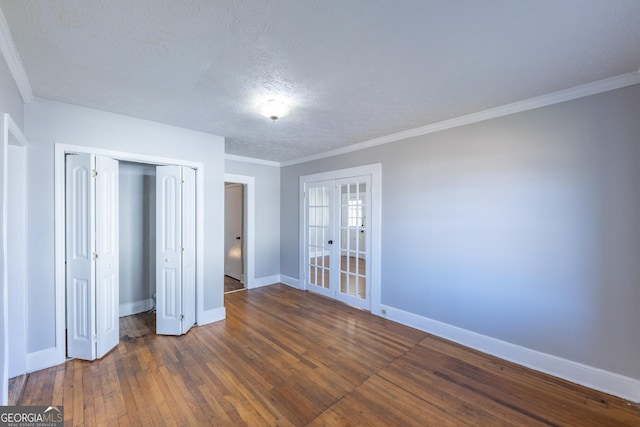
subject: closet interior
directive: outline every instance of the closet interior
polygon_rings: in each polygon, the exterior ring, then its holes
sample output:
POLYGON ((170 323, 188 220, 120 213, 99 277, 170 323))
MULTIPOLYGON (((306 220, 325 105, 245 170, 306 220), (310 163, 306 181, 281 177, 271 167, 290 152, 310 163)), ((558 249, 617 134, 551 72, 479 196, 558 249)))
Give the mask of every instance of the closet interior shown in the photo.
POLYGON ((120 264, 119 285, 119 312, 121 318, 140 313, 149 313, 149 315, 121 322, 121 337, 133 338, 155 332, 156 282, 156 165, 123 161, 119 161, 119 229, 120 249, 119 260, 120 264))

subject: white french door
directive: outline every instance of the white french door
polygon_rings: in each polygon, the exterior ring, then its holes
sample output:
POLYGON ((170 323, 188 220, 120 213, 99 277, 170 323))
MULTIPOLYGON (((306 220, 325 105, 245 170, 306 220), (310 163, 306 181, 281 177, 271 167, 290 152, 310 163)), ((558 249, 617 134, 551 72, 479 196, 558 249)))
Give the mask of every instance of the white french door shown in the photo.
POLYGON ((156 171, 156 192, 157 198, 156 239, 157 255, 156 262, 157 276, 156 299, 156 333, 168 335, 180 335, 185 333, 195 324, 196 316, 196 202, 195 169, 178 166, 157 166, 156 171))
POLYGON ((371 240, 367 237, 371 229, 371 177, 368 175, 306 183, 305 194, 305 243, 306 253, 305 284, 307 289, 336 299, 357 307, 371 310, 371 240))
POLYGON ((331 269, 332 259, 335 255, 332 250, 334 241, 333 210, 334 205, 333 196, 333 181, 321 181, 307 184, 305 191, 306 197, 305 221, 306 227, 306 254, 305 258, 307 262, 305 276, 308 289, 326 296, 335 297, 335 287, 330 286, 335 279, 331 269))
POLYGON ((116 346, 119 340, 119 235, 118 162, 110 158, 85 154, 68 154, 66 158, 66 248, 67 348, 68 356, 88 360, 100 358, 116 346))

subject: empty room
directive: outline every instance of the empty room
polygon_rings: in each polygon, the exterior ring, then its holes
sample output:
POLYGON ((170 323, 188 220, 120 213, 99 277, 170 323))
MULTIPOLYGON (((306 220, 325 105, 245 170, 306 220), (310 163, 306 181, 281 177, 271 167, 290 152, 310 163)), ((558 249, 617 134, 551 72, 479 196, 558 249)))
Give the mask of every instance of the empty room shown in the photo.
POLYGON ((0 162, 0 278, 0 424, 40 417, 51 425, 374 426, 477 425, 640 426, 640 41, 640 2, 635 0, 451 1, 327 0, 170 1, 0 0, 0 110, 4 131, 0 162))

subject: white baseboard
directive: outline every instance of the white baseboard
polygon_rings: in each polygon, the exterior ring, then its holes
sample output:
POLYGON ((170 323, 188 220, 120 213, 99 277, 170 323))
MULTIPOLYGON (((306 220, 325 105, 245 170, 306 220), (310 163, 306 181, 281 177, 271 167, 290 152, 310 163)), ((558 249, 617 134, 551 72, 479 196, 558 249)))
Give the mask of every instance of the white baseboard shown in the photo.
POLYGON ((271 275, 273 276, 268 276, 259 278, 255 278, 254 280, 248 288, 249 289, 253 289, 278 283, 280 282, 280 275, 271 275))
POLYGON ((127 303, 123 303, 119 305, 119 317, 122 317, 140 313, 147 311, 153 308, 153 299, 146 299, 127 303))
POLYGON ((380 311, 375 314, 388 319, 432 334, 480 351, 551 375, 635 402, 640 402, 640 380, 635 379, 530 349, 424 317, 389 306, 381 305, 380 311))
POLYGON ((65 360, 59 361, 58 355, 59 356, 58 348, 54 347, 49 348, 27 354, 26 366, 26 370, 28 373, 55 366, 60 364, 65 360))
POLYGON ((299 283, 299 279, 294 278, 284 275, 280 275, 280 282, 291 287, 298 289, 302 289, 299 283))
POLYGON ((226 318, 226 310, 224 306, 211 310, 207 310, 203 312, 202 316, 199 316, 197 324, 198 326, 202 326, 211 323, 223 320, 226 318))

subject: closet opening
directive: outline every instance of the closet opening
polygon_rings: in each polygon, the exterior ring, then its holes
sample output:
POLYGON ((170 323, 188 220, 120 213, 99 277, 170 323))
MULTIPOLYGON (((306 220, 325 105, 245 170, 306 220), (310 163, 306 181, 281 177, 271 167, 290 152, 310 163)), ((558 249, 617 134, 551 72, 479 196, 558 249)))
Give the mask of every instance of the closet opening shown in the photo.
POLYGON ((245 184, 234 182, 225 182, 225 246, 224 269, 224 294, 248 289, 247 288, 246 281, 246 222, 247 224, 245 200, 247 191, 245 184))
POLYGON ((119 237, 120 245, 119 261, 120 265, 119 280, 119 320, 120 340, 131 340, 156 333, 156 166, 142 163, 119 161, 119 237))
POLYGON ((162 164, 117 156, 78 152, 63 152, 64 184, 64 249, 64 301, 57 300, 57 317, 61 307, 65 313, 64 329, 61 334, 65 339, 64 356, 87 360, 99 359, 114 348, 121 340, 131 340, 151 334, 176 335, 186 334, 196 323, 198 288, 202 279, 202 248, 196 232, 201 226, 201 207, 198 203, 202 183, 197 166, 162 164))

